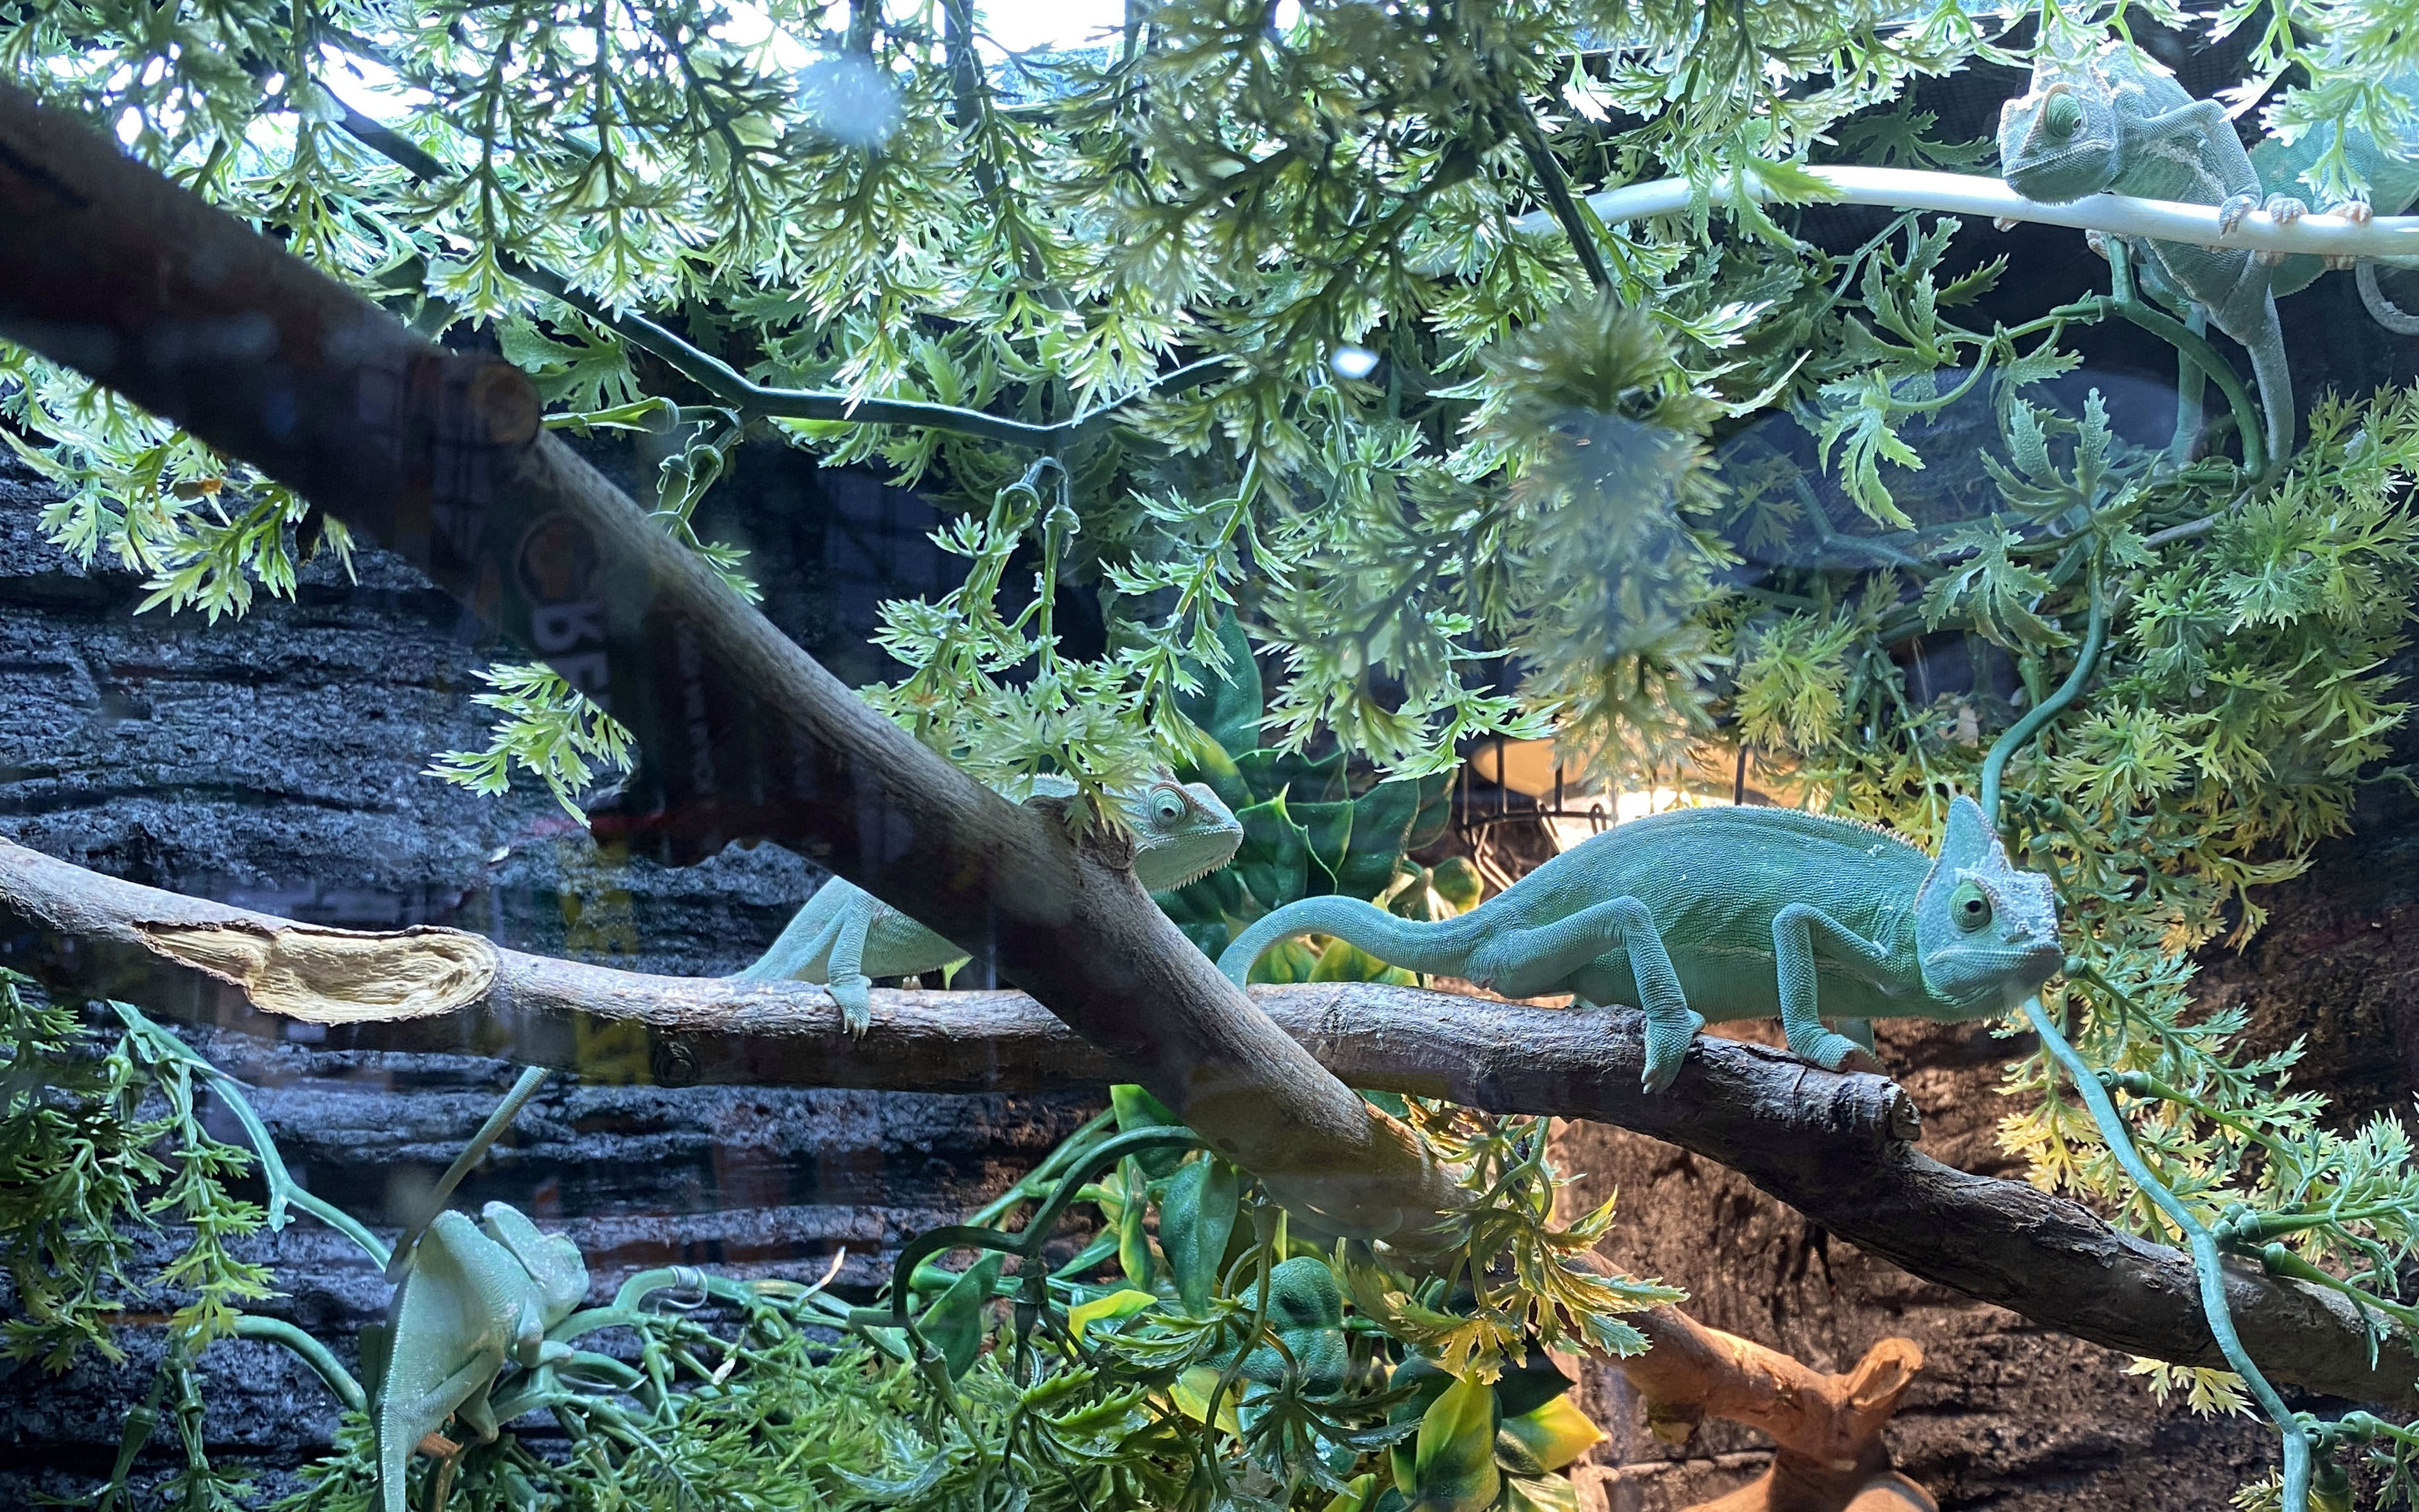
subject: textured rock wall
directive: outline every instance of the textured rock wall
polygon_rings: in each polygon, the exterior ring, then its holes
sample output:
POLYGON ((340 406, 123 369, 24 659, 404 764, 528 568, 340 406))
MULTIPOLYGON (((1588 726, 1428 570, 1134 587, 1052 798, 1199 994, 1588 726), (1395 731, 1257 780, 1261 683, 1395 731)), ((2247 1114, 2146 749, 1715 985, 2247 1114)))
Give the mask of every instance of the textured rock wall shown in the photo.
MULTIPOLYGON (((677 871, 604 855, 541 789, 485 799, 422 774, 431 751, 485 746, 485 712, 470 702, 485 654, 453 602, 391 555, 360 552, 354 582, 324 559, 308 569, 295 603, 261 602, 240 622, 136 612, 141 580, 103 561, 83 569, 40 539, 36 516, 48 496, 11 461, 0 460, 0 835, 112 875, 316 922, 372 929, 426 922, 473 929, 513 948, 670 974, 723 974, 753 959, 822 878, 814 867, 769 844, 677 871)), ((905 1235, 953 1219, 1011 1180, 1091 1110, 1081 1097, 943 1097, 827 1089, 639 1087, 644 1063, 599 1042, 586 1075, 548 1085, 461 1196, 509 1200, 571 1233, 591 1257, 600 1295, 634 1268, 682 1261, 744 1273, 817 1274, 845 1246, 844 1285, 871 1286, 905 1235)), ((244 1081, 301 1181, 377 1227, 394 1227, 400 1200, 426 1187, 510 1085, 514 1068, 465 1057, 345 1055, 206 1030, 195 1041, 244 1081)), ((877 596, 929 589, 939 567, 922 501, 851 475, 827 480, 792 457, 753 455, 705 532, 736 539, 743 504, 769 613, 855 680, 881 671, 863 641, 877 596)), ((0 1364, 0 1506, 27 1505, 35 1490, 66 1494, 108 1473, 123 1412, 147 1389, 157 1339, 128 1330, 131 1359, 115 1367, 88 1358, 62 1379, 0 1364)), ((277 1347, 230 1341, 209 1352, 210 1438, 228 1455, 291 1466, 326 1444, 336 1416, 327 1393, 277 1347)), ((289 1295, 261 1309, 338 1341, 382 1310, 387 1289, 348 1242, 305 1218, 248 1249, 274 1265, 289 1295)))

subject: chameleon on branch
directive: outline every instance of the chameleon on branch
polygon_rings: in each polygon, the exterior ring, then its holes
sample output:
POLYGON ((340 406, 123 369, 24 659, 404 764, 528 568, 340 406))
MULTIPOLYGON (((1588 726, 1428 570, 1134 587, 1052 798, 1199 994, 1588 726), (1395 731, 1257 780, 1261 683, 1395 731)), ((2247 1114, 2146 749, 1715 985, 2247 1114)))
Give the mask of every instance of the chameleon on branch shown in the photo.
MULTIPOLYGON (((2220 104, 2190 96, 2166 69, 2131 43, 2113 39, 2089 54, 2071 57, 2046 52, 2036 60, 2027 92, 2003 105, 1998 139, 2003 177, 2018 193, 2042 203, 2065 203, 2103 192, 2220 207, 2222 226, 2229 230, 2261 203, 2259 176, 2220 104)), ((2289 455, 2295 423, 2290 378, 2274 304, 2274 265, 2248 250, 2140 239, 2134 243, 2166 285, 2204 309, 2210 320, 2248 350, 2258 385, 2272 465, 2289 455)), ((2307 212, 2302 200, 2277 193, 2265 201, 2267 212, 2287 223, 2307 212)))
POLYGON ((406 1512, 406 1467, 423 1440, 455 1416, 484 1443, 495 1439, 499 1427, 489 1404, 490 1389, 508 1360, 532 1369, 571 1357, 570 1347, 547 1340, 546 1332, 571 1316, 587 1295, 589 1274, 576 1243, 565 1236, 542 1234, 527 1217, 505 1203, 489 1202, 483 1211, 485 1233, 459 1211, 440 1211, 421 1237, 391 1305, 388 1359, 375 1387, 372 1412, 383 1512, 406 1512))
MULTIPOLYGON (((2190 97, 2163 67, 2128 42, 2112 39, 2086 57, 2043 54, 2036 61, 2028 90, 2003 106, 1998 140, 2004 178, 2018 193, 2042 203, 2063 203, 2102 192, 2218 206, 2226 230, 2257 207, 2287 224, 2308 212, 2305 203, 2287 191, 2336 143, 2337 126, 2314 127, 2290 146, 2271 137, 2247 153, 2221 106, 2190 97)), ((2247 348, 2258 384, 2272 465, 2289 455, 2294 427, 2292 390, 2274 299, 2308 286, 2330 264, 2311 255, 2266 255, 2245 249, 2135 239, 2148 277, 2204 309, 2211 321, 2247 348)), ((2326 207, 2364 222, 2376 212, 2398 213, 2419 196, 2419 162, 2385 149, 2366 132, 2354 128, 2343 140, 2345 156, 2368 183, 2368 198, 2326 207)), ((2363 300, 2379 321, 2406 334, 2419 330, 2378 292, 2373 266, 2363 261, 2359 271, 2363 300)), ((2389 90, 2419 86, 2419 75, 2404 69, 2386 79, 2389 90)))
POLYGON ((2046 877, 2015 869, 1973 800, 1954 800, 1937 859, 1880 828, 1791 810, 1748 807, 1692 809, 1622 824, 1557 856, 1470 913, 1427 924, 1399 918, 1369 903, 1335 897, 1304 898, 1257 919, 1220 956, 1219 969, 1239 983, 1266 948, 1301 933, 1331 933, 1395 966, 1464 978, 1512 998, 1571 993, 1583 1004, 1639 1003, 1646 1014, 1645 1088, 1657 1092, 1670 1085, 1706 1011, 1723 1019, 1779 1014, 1793 1053, 1833 1070, 1871 1041, 1869 1019, 1885 1015, 1978 1020, 2008 1012, 2061 964, 2053 887, 2046 877), (1826 1016, 1857 1038, 1826 1028, 1826 1016))
MULTIPOLYGON (((919 974, 966 959, 959 947, 844 880, 834 877, 807 902, 763 957, 734 976, 747 980, 795 980, 828 985, 850 1031, 862 1035, 870 1024, 870 979, 919 974)), ((1237 819, 1207 785, 1179 783, 1164 773, 1133 791, 1118 795, 1118 805, 1134 836, 1133 871, 1147 889, 1159 892, 1179 887, 1227 864, 1240 846, 1243 832, 1237 819)), ((1075 785, 1064 777, 1035 778, 1036 796, 1072 796, 1075 785)))

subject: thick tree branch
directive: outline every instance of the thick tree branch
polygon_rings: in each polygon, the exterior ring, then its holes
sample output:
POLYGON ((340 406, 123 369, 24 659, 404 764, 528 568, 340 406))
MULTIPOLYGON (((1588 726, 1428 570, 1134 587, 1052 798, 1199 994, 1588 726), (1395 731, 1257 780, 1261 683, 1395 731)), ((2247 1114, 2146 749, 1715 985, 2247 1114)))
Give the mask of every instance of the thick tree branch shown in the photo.
POLYGON ((789 844, 998 966, 1293 1206, 1343 1229, 1416 1242, 1452 1190, 1408 1131, 1372 1110, 1253 1008, 1152 904, 1117 856, 1048 815, 1007 802, 923 748, 856 698, 541 425, 527 377, 501 360, 438 349, 364 300, 121 153, 111 140, 0 84, 0 333, 88 376, 293 487, 365 538, 398 551, 471 609, 589 691, 639 736, 656 809, 643 833, 674 857, 697 857, 750 836, 789 844))
MULTIPOLYGON (((579 1021, 643 1024, 658 1081, 834 1086, 947 1091, 1006 1090, 1131 1079, 1131 1072, 1018 993, 876 991, 870 1035, 852 1041, 827 994, 807 984, 651 977, 498 949, 479 937, 442 929, 369 935, 309 926, 117 881, 0 840, 0 961, 71 993, 119 997, 177 1017, 226 1024, 257 1008, 323 1022, 336 1048, 474 1053, 576 1071, 579 1021)), ((1496 1112, 1591 1119, 1660 1138, 1732 1167, 1832 1232, 1923 1277, 2103 1345, 2186 1364, 2218 1365, 2188 1256, 2116 1231, 2081 1206, 2022 1184, 1955 1171, 1915 1150, 1916 1113, 1903 1089, 1876 1075, 1829 1073, 1761 1045, 1702 1038, 1668 1093, 1642 1093, 1641 1020, 1629 1010, 1548 1010, 1372 983, 1255 988, 1253 996, 1283 1029, 1348 1085, 1437 1097, 1496 1112)), ((2419 1357, 2402 1337, 2380 1340, 2373 1367, 2360 1319, 2340 1296, 2235 1264, 2228 1274, 2232 1311, 2247 1347, 2274 1376, 2329 1395, 2419 1408, 2419 1357)))

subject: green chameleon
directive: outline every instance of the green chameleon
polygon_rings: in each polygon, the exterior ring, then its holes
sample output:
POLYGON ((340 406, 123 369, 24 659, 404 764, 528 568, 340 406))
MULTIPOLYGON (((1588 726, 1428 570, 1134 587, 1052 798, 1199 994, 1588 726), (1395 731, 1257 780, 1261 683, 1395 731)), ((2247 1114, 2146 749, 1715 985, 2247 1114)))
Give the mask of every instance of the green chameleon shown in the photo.
POLYGON ((447 1210, 434 1218, 413 1252, 390 1308, 391 1352, 376 1388, 373 1414, 383 1512, 405 1512, 408 1461, 424 1438, 455 1415, 484 1442, 493 1441, 499 1428, 488 1400, 491 1386, 508 1360, 532 1369, 571 1358, 570 1346, 547 1340, 546 1332, 573 1314, 587 1294, 589 1274, 576 1243, 562 1235, 546 1235, 510 1205, 490 1201, 483 1211, 485 1233, 462 1212, 447 1210))
MULTIPOLYGON (((2366 182, 2366 198, 2329 203, 2326 208, 2364 223, 2377 214, 2401 214, 2419 199, 2419 158, 2381 147, 2366 131, 2355 127, 2344 133, 2343 154, 2350 166, 2366 182)), ((2271 288, 2279 296, 2298 291, 2347 260, 2354 262, 2360 294, 2372 317, 2384 327, 2403 335, 2419 335, 2419 319, 2393 305, 2377 282, 2377 265, 2411 266, 2407 258, 2341 259, 2292 254, 2274 266, 2271 288)), ((2273 136, 2262 139, 2250 152, 2250 161, 2262 184, 2282 189, 2293 185, 2334 147, 2341 128, 2329 124, 2311 128, 2290 146, 2273 136)), ((2388 93, 2406 100, 2419 99, 2419 70, 2402 69, 2389 74, 2381 83, 2388 93)))
MULTIPOLYGON (((2221 105, 2191 97, 2165 69, 2130 43, 2113 39, 2087 56, 2043 54, 2036 60, 2028 90, 2003 106, 1998 140, 2004 178, 2017 192, 2041 203, 2065 203, 2103 192, 2219 207, 2223 229, 2230 231, 2255 208, 2288 224, 2308 212, 2303 200, 2279 192, 2261 199, 2261 183, 2290 184, 2333 142, 2334 127, 2313 131, 2292 147, 2264 141, 2258 158, 2246 151, 2221 105)), ((2292 390, 2274 299, 2308 285, 2329 264, 2318 256, 2263 255, 2246 249, 2136 239, 2147 281, 2203 308, 2211 323, 2247 348, 2258 385, 2272 465, 2289 455, 2295 426, 2292 390)), ((2363 131, 2346 142, 2346 150, 2368 178, 2374 202, 2397 211, 2419 193, 2419 165, 2385 153, 2363 131)), ((2373 313, 2392 326, 2372 270, 2364 267, 2362 291, 2373 313)), ((2362 220, 2375 211, 2368 201, 2333 207, 2362 220)))
POLYGON ((1869 1019, 1885 1015, 1980 1020, 2008 1012, 2061 964, 2053 888, 2047 878, 2013 868, 1977 804, 1954 800, 1937 860, 1880 828, 1791 810, 1747 807, 1687 810, 1623 824, 1554 858, 1471 912, 1430 924, 1402 919, 1368 903, 1334 896, 1302 899, 1258 919, 1220 956, 1220 970, 1239 983, 1264 949, 1303 932, 1333 934, 1397 967, 1460 977, 1513 998, 1571 993, 1583 1004, 1641 1003, 1646 1015, 1644 1087, 1657 1092, 1670 1085, 1703 1018, 1692 1001, 1723 1019, 1780 1015, 1793 1053, 1832 1070, 1872 1044, 1869 1019), (1825 1015, 1848 1033, 1826 1029, 1825 1015))
MULTIPOLYGON (((807 902, 763 957, 734 976, 738 980, 794 980, 828 985, 851 1032, 862 1035, 870 1025, 870 979, 920 974, 966 959, 959 947, 844 880, 834 878, 807 902)), ((1164 772, 1137 790, 1119 795, 1119 806, 1134 836, 1133 870, 1147 890, 1164 891, 1184 886, 1227 864, 1242 842, 1242 826, 1209 786, 1180 783, 1164 772)), ((1075 792, 1073 782, 1058 776, 1034 779, 1035 796, 1068 797, 1075 792)))

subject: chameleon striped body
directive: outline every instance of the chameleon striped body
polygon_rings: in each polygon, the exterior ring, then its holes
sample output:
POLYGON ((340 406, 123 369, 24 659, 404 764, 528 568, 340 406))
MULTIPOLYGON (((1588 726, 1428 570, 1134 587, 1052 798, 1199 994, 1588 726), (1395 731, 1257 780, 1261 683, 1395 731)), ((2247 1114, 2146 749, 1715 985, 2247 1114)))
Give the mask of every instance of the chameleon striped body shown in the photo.
POLYGON ((1865 1033, 1864 1020, 1893 1015, 1958 1020, 2001 1016, 2059 965, 2054 896, 2046 878, 2014 869, 1972 800, 1956 799, 1937 859, 1886 830, 1780 808, 1716 808, 1684 810, 1621 825, 1558 856, 1470 913, 1430 924, 1403 919, 1367 903, 1333 896, 1301 900, 1255 921, 1220 957, 1221 971, 1240 982, 1262 949, 1303 932, 1333 934, 1397 967, 1464 978, 1515 998, 1570 993, 1584 1004, 1638 1004, 1648 1017, 1645 1083, 1652 1091, 1668 1086, 1703 1018, 1780 1017, 1793 1052, 1836 1070, 1861 1042, 1824 1026, 1826 1017, 1865 1033))

